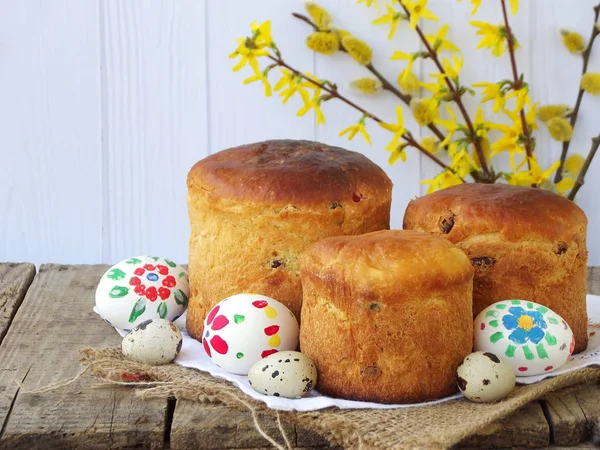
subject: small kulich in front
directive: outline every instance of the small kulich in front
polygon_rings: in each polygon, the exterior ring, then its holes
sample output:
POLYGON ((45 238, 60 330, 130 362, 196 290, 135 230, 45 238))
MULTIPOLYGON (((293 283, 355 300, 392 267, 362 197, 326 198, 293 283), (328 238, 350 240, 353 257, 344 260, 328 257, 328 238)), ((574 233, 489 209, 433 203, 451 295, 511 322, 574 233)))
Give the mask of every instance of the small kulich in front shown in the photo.
POLYGON ((467 256, 448 240, 426 233, 396 230, 385 230, 357 236, 328 237, 311 246, 302 256, 301 271, 303 290, 302 320, 300 328, 300 350, 315 362, 318 372, 317 390, 323 394, 346 399, 387 403, 413 403, 438 399, 457 392, 456 369, 471 351, 473 342, 472 297, 473 269, 467 256))

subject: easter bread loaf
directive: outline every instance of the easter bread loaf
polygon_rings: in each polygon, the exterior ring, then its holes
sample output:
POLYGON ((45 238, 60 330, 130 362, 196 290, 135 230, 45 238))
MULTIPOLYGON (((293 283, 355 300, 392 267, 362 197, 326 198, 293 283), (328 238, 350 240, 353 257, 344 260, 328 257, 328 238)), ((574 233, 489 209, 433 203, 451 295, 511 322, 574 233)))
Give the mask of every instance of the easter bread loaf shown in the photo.
POLYGON ((300 344, 300 350, 315 362, 319 375, 317 390, 324 394, 347 399, 388 403, 411 403, 437 399, 457 392, 456 369, 472 349, 473 334, 472 315, 472 291, 473 269, 467 256, 447 240, 427 233, 395 230, 385 230, 357 236, 330 237, 317 242, 303 254, 301 264, 303 298, 300 344))
POLYGON ((498 301, 510 299, 530 300, 546 306, 564 318, 574 332, 576 343, 575 352, 582 352, 587 346, 586 280, 587 272, 587 258, 586 239, 587 219, 583 211, 573 202, 546 190, 500 184, 464 184, 445 189, 422 197, 410 202, 404 216, 404 229, 430 232, 446 238, 467 253, 475 270, 473 302, 473 312, 475 316, 488 306, 498 301))
POLYGON ((187 329, 191 336, 200 338, 204 317, 216 303, 231 295, 241 293, 256 293, 274 298, 287 306, 300 319, 302 291, 299 269, 299 255, 307 246, 325 237, 339 235, 351 235, 389 228, 392 183, 382 169, 361 154, 311 141, 273 140, 228 149, 211 155, 195 164, 187 178, 189 216, 191 227, 189 247, 189 273, 191 294, 187 315, 187 329))

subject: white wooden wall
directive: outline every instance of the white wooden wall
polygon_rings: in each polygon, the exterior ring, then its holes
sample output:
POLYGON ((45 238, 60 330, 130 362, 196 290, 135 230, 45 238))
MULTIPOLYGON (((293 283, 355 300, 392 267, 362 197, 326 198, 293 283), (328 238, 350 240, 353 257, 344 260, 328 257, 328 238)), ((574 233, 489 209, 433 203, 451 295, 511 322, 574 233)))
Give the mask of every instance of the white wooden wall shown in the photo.
MULTIPOLYGON (((296 118, 297 103, 282 105, 277 97, 264 98, 261 85, 242 85, 247 73, 233 73, 228 55, 235 46, 235 39, 246 34, 251 20, 272 20, 274 37, 290 64, 336 81, 341 86, 366 72, 343 55, 328 57, 312 54, 303 44, 309 28, 290 16, 291 11, 302 11, 302 2, 294 0, 0 0, 0 260, 76 263, 112 262, 136 254, 151 253, 186 261, 188 232, 185 177, 192 164, 208 154, 235 145, 272 138, 301 138, 318 140, 360 151, 384 167, 395 183, 392 226, 400 227, 405 203, 425 191, 418 181, 438 173, 436 167, 411 151, 408 163, 388 167, 384 147, 390 136, 371 125, 373 144, 370 148, 359 138, 349 143, 337 133, 360 118, 356 113, 333 101, 323 107, 328 124, 317 128, 311 116, 296 118)), ((517 55, 519 70, 526 72, 533 98, 542 103, 574 102, 581 68, 580 60, 564 51, 557 31, 563 26, 589 36, 594 0, 521 1, 521 12, 511 21, 522 48, 517 55)), ((369 24, 378 14, 351 0, 320 0, 331 12, 338 23, 374 46, 374 62, 394 81, 403 66, 388 59, 394 49, 417 50, 420 44, 404 24, 393 41, 387 41, 387 28, 369 24)), ((484 51, 474 52, 477 41, 473 28, 467 26, 469 1, 430 0, 430 7, 452 27, 449 36, 465 53, 464 81, 496 81, 509 76, 508 58, 495 59, 484 51)), ((600 264, 600 162, 595 160, 578 201, 589 216, 590 264, 600 264)), ((600 132, 600 98, 585 97, 572 149, 587 153, 591 136, 600 132)), ((355 97, 367 108, 392 121, 395 100, 385 94, 377 99, 355 97)), ((543 129, 538 135, 539 159, 546 165, 558 158, 559 147, 543 129)), ((498 1, 486 0, 476 19, 500 22, 498 1)), ((600 71, 600 43, 591 62, 591 69, 600 71)), ((426 63, 418 68, 422 77, 433 70, 426 63)), ((424 27, 431 33, 441 24, 427 22, 424 27)), ((409 118, 408 126, 419 134, 409 118)))

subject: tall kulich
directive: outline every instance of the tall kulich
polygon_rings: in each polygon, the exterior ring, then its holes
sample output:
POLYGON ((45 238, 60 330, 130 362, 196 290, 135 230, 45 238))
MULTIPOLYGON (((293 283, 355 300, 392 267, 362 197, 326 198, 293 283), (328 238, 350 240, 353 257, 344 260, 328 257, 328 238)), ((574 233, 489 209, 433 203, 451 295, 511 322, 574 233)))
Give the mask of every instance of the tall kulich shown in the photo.
POLYGON ((495 302, 508 299, 525 299, 539 303, 553 310, 564 318, 573 330, 576 341, 575 353, 587 349, 587 329, 586 294, 587 254, 586 241, 587 219, 583 211, 574 203, 556 194, 545 190, 499 184, 463 184, 430 194, 410 202, 404 216, 404 229, 432 232, 447 238, 468 254, 475 269, 473 308, 474 315, 495 302))
POLYGON ((223 150, 198 162, 188 174, 188 205, 191 230, 189 249, 189 273, 191 294, 187 315, 187 329, 191 336, 200 339, 204 317, 214 305, 228 296, 239 293, 254 293, 269 296, 283 303, 300 319, 302 291, 299 269, 299 256, 306 247, 323 238, 330 236, 360 234, 389 228, 392 183, 382 169, 361 154, 311 141, 273 140, 223 150))

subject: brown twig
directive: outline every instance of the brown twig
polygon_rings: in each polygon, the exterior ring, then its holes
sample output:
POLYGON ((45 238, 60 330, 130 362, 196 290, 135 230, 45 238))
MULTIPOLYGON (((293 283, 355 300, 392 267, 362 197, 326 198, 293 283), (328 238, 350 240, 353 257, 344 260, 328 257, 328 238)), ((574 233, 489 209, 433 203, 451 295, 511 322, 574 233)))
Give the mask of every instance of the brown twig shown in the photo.
MULTIPOLYGON (((591 34, 587 46, 582 55, 583 62, 582 69, 582 76, 587 72, 588 64, 590 58, 592 46, 596 37, 600 34, 600 30, 596 27, 600 13, 600 3, 593 8, 595 13, 591 34)), ((561 181, 563 177, 563 170, 568 151, 570 145, 570 141, 563 142, 560 160, 560 164, 556 172, 554 182, 557 183, 561 181)), ((580 87, 574 109, 570 117, 570 124, 574 128, 584 93, 584 90, 580 87)))
POLYGON ((592 145, 589 153, 586 159, 576 180, 575 184, 569 193, 567 198, 570 200, 574 200, 575 197, 581 187, 583 186, 584 182, 585 176, 600 144, 600 134, 596 137, 592 138, 592 145))
MULTIPOLYGON (((508 49, 510 57, 514 83, 513 84, 513 89, 516 90, 523 88, 523 84, 518 74, 514 49, 514 37, 509 24, 505 0, 500 0, 502 8, 507 42, 508 49)), ((531 138, 531 134, 527 122, 524 107, 520 112, 520 116, 522 128, 525 138, 525 146, 527 157, 528 168, 531 170, 531 159, 533 156, 533 152, 531 138)), ((532 184, 532 187, 537 187, 537 184, 532 184)))
MULTIPOLYGON (((392 93, 409 107, 412 97, 408 94, 404 94, 398 89, 374 67, 372 63, 365 66, 382 84, 382 88, 392 93)), ((307 17, 298 13, 292 13, 292 16, 309 24, 315 31, 319 31, 318 26, 307 17)), ((427 126, 442 143, 445 140, 445 136, 439 128, 433 124, 427 126)), ((346 52, 346 51, 342 46, 339 51, 346 52)))
MULTIPOLYGON (((470 134, 472 137, 475 148, 480 161, 481 166, 487 178, 491 178, 492 175, 488 166, 482 149, 480 140, 476 133, 472 123, 464 105, 460 94, 458 90, 459 86, 455 87, 445 72, 444 68, 440 62, 437 54, 431 46, 419 26, 417 24, 416 30, 431 59, 437 67, 440 73, 444 75, 445 82, 450 90, 453 94, 453 99, 456 103, 464 119, 470 134)), ((407 7, 403 4, 401 0, 398 0, 405 12, 408 20, 410 20, 410 12, 407 7)))
POLYGON ((311 26, 315 31, 319 31, 319 27, 307 17, 301 14, 293 12, 292 15, 294 17, 305 22, 311 26))
MULTIPOLYGON (((360 112, 365 116, 378 123, 384 123, 384 121, 377 116, 369 112, 344 96, 336 89, 318 81, 304 74, 287 64, 283 59, 270 55, 267 57, 273 61, 277 67, 278 66, 283 67, 291 71, 294 75, 298 76, 323 90, 329 94, 331 98, 335 98, 345 103, 360 112)), ((445 164, 438 158, 418 143, 410 134, 407 133, 402 135, 402 138, 410 145, 416 148, 445 170, 448 170, 456 174, 454 170, 445 164)))

